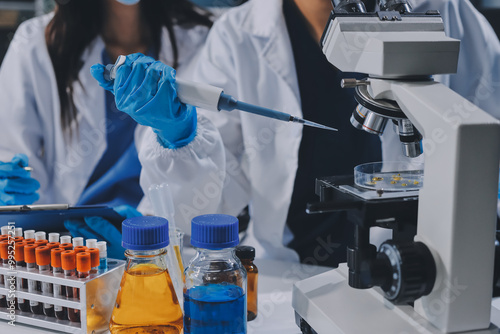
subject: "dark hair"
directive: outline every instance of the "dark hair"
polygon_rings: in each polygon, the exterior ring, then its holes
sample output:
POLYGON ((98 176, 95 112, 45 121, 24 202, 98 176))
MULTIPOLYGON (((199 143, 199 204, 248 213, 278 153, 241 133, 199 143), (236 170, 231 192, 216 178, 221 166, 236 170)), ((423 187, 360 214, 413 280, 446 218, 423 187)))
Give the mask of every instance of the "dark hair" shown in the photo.
MULTIPOLYGON (((63 130, 68 130, 71 136, 71 123, 76 121, 77 112, 73 99, 73 83, 78 80, 78 74, 82 67, 81 56, 83 52, 92 41, 102 32, 103 22, 104 0, 59 0, 54 15, 45 30, 45 39, 54 70, 58 89, 61 112, 60 116, 63 130)), ((161 47, 162 28, 166 26, 172 45, 174 58, 172 62, 174 68, 178 63, 178 51, 177 42, 173 27, 175 25, 198 25, 211 26, 212 22, 209 15, 186 0, 142 0, 140 3, 141 15, 145 18, 144 22, 148 25, 149 43, 158 54, 161 47)))

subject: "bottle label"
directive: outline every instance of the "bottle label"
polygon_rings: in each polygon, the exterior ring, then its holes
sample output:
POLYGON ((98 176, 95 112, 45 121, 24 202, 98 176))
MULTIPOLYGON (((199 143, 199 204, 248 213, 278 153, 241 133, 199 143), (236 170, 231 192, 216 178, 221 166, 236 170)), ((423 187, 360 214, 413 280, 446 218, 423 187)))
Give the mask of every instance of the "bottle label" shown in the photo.
POLYGON ((43 304, 44 306, 44 308, 48 309, 53 307, 53 305, 45 303, 43 304))
POLYGON ((38 306, 39 303, 36 301, 30 300, 30 306, 38 306))
POLYGON ((54 308, 55 312, 61 312, 63 309, 63 307, 58 305, 54 305, 54 308))
POLYGON ((18 303, 22 304, 22 302, 23 304, 25 300, 20 298, 18 298, 18 303))

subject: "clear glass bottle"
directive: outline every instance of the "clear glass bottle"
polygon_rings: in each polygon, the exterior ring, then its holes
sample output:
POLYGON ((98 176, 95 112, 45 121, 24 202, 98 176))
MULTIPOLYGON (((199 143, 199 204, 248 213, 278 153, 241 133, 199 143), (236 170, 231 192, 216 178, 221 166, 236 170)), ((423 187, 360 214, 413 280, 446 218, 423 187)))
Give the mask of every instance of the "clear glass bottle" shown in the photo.
POLYGON ((253 262, 255 258, 255 248, 250 246, 238 246, 236 249, 236 255, 240 260, 245 268, 247 272, 247 321, 252 321, 257 317, 258 293, 258 270, 257 266, 253 262))
POLYGON ((124 333, 136 333, 139 328, 141 333, 165 333, 178 334, 182 333, 182 313, 165 261, 169 237, 168 222, 165 218, 146 216, 127 219, 122 223, 122 244, 126 251, 127 263, 111 318, 110 327, 111 334, 124 333))
POLYGON ((197 249, 197 254, 190 262, 185 271, 184 302, 184 334, 224 333, 241 334, 246 333, 247 309, 246 291, 247 287, 247 274, 242 264, 235 254, 235 248, 239 242, 237 218, 226 215, 204 215, 193 218, 191 228, 191 244, 197 249))

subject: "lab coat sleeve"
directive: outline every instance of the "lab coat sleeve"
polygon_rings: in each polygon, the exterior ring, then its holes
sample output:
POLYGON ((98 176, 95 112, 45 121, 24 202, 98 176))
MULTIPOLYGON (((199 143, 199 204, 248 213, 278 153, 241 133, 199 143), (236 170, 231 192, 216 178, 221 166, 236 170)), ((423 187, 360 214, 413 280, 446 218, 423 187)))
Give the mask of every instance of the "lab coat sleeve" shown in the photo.
MULTIPOLYGON (((220 213, 236 215, 249 203, 250 184, 245 171, 243 155, 240 150, 243 146, 242 134, 238 113, 221 113, 198 110, 197 133, 194 140, 187 146, 173 150, 164 148, 158 143, 156 135, 148 128, 140 148, 139 157, 142 165, 141 186, 149 198, 148 190, 151 185, 168 182, 174 198, 176 224, 186 233, 190 233, 190 222, 193 217, 201 214, 220 213)), ((224 88, 229 93, 235 88, 230 76, 232 72, 230 42, 220 43, 222 37, 214 27, 209 36, 207 43, 198 60, 194 78, 189 78, 224 88)))
POLYGON ((500 75, 500 43, 495 32, 484 16, 475 8, 469 0, 413 0, 415 11, 422 12, 432 9, 438 9, 442 16, 447 36, 461 40, 459 61, 457 74, 437 76, 435 78, 495 117, 500 119, 500 75))
POLYGON ((40 198, 49 201, 44 194, 47 192, 49 175, 44 160, 43 140, 44 132, 41 117, 38 110, 39 90, 37 86, 47 84, 40 81, 38 68, 42 66, 39 62, 37 55, 38 35, 40 31, 39 21, 28 21, 19 27, 11 43, 7 53, 0 68, 0 115, 1 123, 0 161, 10 161, 13 156, 18 153, 25 153, 29 159, 29 165, 34 169, 32 176, 41 183, 40 198))

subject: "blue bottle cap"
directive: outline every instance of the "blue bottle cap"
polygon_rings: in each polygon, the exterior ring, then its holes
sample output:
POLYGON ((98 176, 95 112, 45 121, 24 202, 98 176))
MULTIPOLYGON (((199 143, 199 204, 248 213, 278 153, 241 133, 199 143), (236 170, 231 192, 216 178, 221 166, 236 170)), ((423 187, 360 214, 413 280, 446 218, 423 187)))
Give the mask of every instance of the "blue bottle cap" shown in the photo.
POLYGON ((122 245, 125 249, 134 250, 154 250, 163 248, 169 245, 169 233, 168 222, 165 218, 149 216, 143 216, 139 217, 135 217, 124 220, 122 224, 122 245))
POLYGON ((191 244, 195 247, 213 250, 217 250, 227 248, 234 247, 239 244, 239 223, 237 218, 232 216, 219 214, 212 214, 210 215, 202 215, 192 219, 191 230, 191 244))

